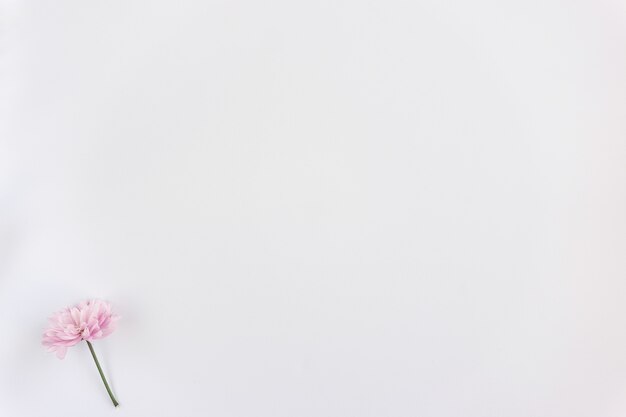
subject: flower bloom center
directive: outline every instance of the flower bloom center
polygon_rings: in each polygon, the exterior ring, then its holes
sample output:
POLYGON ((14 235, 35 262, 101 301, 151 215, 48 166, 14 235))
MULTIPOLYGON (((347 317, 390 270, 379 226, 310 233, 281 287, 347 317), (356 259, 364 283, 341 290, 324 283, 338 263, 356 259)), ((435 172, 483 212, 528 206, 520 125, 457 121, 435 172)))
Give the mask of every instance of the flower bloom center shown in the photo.
POLYGON ((78 330, 79 330, 79 333, 83 339, 86 335, 87 327, 83 325, 84 326, 80 326, 78 330))

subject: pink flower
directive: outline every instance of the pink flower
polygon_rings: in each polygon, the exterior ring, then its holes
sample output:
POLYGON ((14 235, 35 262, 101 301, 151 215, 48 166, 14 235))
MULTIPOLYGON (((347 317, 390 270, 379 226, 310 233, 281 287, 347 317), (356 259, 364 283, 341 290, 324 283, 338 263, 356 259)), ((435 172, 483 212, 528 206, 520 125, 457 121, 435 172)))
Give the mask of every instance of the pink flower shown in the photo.
POLYGON ((105 337, 114 331, 116 322, 120 317, 112 313, 110 304, 104 301, 95 299, 82 302, 72 307, 68 307, 52 315, 49 319, 49 325, 43 335, 42 345, 47 346, 48 351, 56 351, 57 358, 64 359, 68 347, 73 346, 84 339, 90 351, 102 380, 115 408, 119 405, 106 379, 98 360, 91 341, 105 337))
POLYGON ((60 359, 64 359, 68 347, 74 346, 82 340, 91 341, 105 337, 114 331, 116 322, 120 317, 113 314, 111 310, 111 305, 104 301, 95 299, 84 301, 72 307, 67 307, 60 311, 53 314, 49 319, 49 325, 43 335, 42 344, 47 347, 48 352, 56 351, 56 356, 60 359))

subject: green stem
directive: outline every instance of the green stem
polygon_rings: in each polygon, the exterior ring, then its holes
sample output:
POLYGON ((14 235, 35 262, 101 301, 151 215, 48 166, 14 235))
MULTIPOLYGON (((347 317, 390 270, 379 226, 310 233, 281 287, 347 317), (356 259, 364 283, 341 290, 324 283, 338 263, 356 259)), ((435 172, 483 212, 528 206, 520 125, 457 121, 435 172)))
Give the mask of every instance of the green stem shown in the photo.
POLYGON ((98 360, 95 352, 92 345, 89 341, 86 341, 96 365, 103 382, 108 393, 112 401, 114 406, 117 407, 119 404, 115 398, 108 384, 101 367, 98 360))

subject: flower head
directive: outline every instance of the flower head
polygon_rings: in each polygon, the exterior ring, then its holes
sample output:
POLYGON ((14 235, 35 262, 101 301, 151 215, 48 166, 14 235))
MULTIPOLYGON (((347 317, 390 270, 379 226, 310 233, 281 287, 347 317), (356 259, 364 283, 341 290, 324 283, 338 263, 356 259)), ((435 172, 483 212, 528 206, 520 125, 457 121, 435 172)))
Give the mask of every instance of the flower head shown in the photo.
POLYGON ((100 300, 95 299, 84 301, 72 307, 67 307, 62 310, 55 313, 49 318, 49 324, 43 335, 42 344, 47 347, 48 352, 56 351, 56 356, 60 359, 64 358, 68 347, 74 346, 82 340, 90 341, 108 336, 114 331, 116 322, 120 317, 112 313, 110 303, 100 300))

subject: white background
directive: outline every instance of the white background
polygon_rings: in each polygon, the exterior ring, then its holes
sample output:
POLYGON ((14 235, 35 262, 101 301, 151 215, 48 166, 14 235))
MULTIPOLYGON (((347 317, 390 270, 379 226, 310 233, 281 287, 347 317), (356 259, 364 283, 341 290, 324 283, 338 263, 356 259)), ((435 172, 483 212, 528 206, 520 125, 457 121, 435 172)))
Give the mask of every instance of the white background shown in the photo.
POLYGON ((227 416, 624 417, 626 411, 626 5, 620 0, 455 1, 345 0, 298 1, 1 0, 0 13, 0 415, 4 417, 81 416, 227 416), (75 346, 61 362, 39 345, 48 314, 89 296, 110 300, 122 316, 118 331, 95 345, 122 407, 112 408, 85 345, 75 346))

